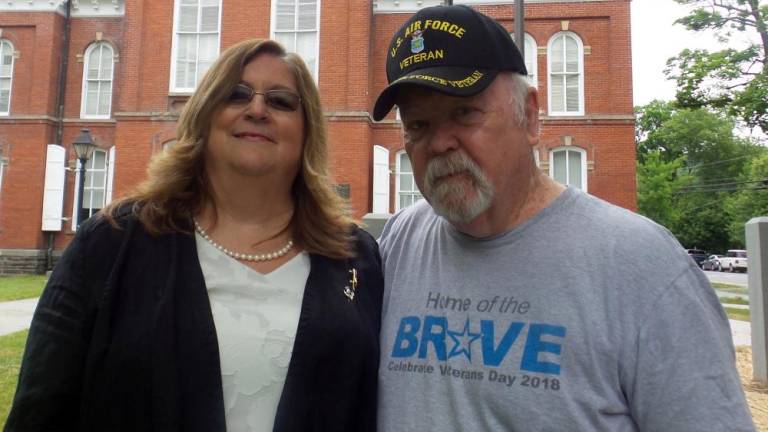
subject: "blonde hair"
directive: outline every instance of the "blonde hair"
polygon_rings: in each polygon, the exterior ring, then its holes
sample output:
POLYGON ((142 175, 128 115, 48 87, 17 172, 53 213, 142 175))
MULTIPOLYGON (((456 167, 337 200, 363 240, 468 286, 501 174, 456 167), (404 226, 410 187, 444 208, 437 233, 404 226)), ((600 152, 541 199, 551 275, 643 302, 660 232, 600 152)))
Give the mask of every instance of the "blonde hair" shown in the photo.
POLYGON ((275 55, 284 60, 294 76, 302 102, 305 130, 301 167, 292 187, 295 210, 291 223, 294 242, 309 252, 336 258, 352 256, 350 230, 353 223, 344 200, 336 194, 328 173, 327 134, 319 94, 313 78, 300 56, 286 52, 276 41, 258 39, 250 39, 239 43, 225 50, 207 72, 186 104, 179 118, 177 129, 177 142, 168 150, 153 158, 148 169, 148 177, 129 195, 111 203, 102 212, 114 225, 120 208, 130 205, 132 212, 150 233, 191 232, 191 217, 202 210, 204 204, 214 200, 212 192, 206 181, 204 150, 213 114, 227 99, 232 90, 241 80, 244 67, 258 55, 266 53, 275 55))

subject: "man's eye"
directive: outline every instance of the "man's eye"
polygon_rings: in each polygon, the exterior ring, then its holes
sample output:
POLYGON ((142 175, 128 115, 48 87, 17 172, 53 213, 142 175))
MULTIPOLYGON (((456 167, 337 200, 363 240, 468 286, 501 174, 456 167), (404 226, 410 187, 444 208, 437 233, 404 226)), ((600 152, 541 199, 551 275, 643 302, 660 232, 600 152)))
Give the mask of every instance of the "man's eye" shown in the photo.
POLYGON ((406 122, 405 127, 406 131, 413 133, 414 132, 418 132, 423 130, 426 126, 426 122, 422 121, 409 121, 411 122, 406 122))
POLYGON ((482 112, 478 109, 470 106, 462 106, 455 109, 454 113, 455 117, 459 119, 466 118, 472 118, 478 116, 482 112))

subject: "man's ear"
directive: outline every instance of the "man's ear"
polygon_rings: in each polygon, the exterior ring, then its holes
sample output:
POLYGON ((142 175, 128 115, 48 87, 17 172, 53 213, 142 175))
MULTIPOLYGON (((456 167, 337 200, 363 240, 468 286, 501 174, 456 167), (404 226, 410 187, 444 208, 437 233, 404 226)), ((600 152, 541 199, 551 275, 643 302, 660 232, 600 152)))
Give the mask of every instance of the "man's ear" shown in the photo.
POLYGON ((525 104, 525 123, 526 133, 530 146, 534 146, 538 144, 539 140, 540 127, 539 116, 539 110, 538 93, 537 89, 530 87, 527 92, 525 104))

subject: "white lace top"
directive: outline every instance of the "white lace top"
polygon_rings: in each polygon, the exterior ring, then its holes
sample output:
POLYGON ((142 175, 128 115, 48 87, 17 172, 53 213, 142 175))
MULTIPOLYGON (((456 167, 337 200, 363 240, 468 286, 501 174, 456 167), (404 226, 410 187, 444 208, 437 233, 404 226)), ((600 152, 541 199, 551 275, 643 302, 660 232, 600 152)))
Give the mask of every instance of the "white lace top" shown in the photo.
POLYGON ((310 267, 309 255, 304 251, 267 275, 258 272, 219 251, 196 233, 198 256, 209 295, 219 346, 227 430, 231 432, 271 431, 293 348, 304 290, 310 267))

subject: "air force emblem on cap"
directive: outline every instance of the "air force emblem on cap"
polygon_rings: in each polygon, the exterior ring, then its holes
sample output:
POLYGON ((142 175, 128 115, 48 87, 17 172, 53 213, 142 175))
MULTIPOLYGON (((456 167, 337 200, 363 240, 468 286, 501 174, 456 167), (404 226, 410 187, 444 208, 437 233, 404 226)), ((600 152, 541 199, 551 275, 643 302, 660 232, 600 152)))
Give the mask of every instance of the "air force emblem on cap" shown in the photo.
POLYGON ((422 31, 416 30, 412 35, 411 48, 411 52, 415 54, 420 52, 425 49, 424 40, 422 31))

